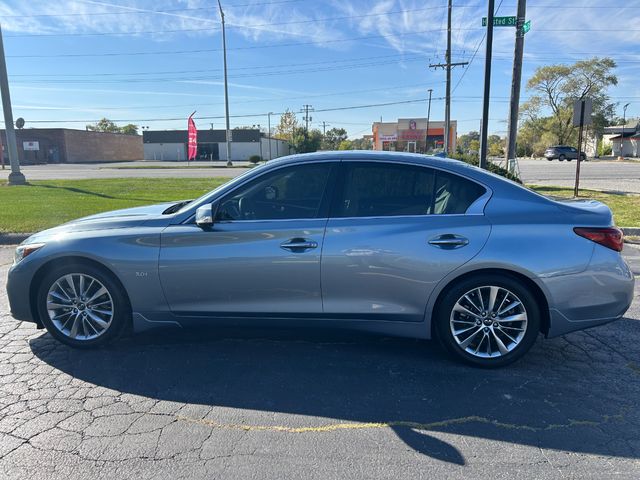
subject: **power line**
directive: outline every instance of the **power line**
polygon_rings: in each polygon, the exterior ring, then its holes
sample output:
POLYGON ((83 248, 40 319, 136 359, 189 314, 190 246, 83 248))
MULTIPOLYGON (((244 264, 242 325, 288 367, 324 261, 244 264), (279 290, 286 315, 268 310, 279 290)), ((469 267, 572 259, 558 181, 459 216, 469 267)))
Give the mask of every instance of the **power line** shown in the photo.
MULTIPOLYGON (((429 33, 443 31, 442 29, 427 29, 429 30, 415 31, 403 33, 380 35, 374 35, 355 37, 349 37, 340 39, 285 43, 279 44, 256 45, 241 47, 230 48, 227 50, 247 50, 277 48, 297 46, 327 44, 363 40, 417 35, 425 33, 429 33)), ((26 55, 17 55, 7 56, 7 58, 50 58, 73 57, 141 56, 146 55, 163 55, 186 54, 218 52, 222 50, 218 48, 216 49, 208 49, 188 50, 166 51, 138 52, 111 52, 79 54, 48 54, 26 55)))
MULTIPOLYGON (((45 18, 68 17, 85 17, 117 15, 148 14, 160 14, 178 12, 183 12, 209 10, 216 10, 215 6, 203 7, 181 8, 156 10, 132 11, 102 12, 86 12, 82 13, 78 12, 67 13, 45 14, 19 15, 4 15, 3 18, 45 18)), ((278 0, 271 2, 249 3, 231 5, 227 5, 226 8, 237 8, 246 7, 265 6, 281 4, 300 3, 307 0, 278 0)))

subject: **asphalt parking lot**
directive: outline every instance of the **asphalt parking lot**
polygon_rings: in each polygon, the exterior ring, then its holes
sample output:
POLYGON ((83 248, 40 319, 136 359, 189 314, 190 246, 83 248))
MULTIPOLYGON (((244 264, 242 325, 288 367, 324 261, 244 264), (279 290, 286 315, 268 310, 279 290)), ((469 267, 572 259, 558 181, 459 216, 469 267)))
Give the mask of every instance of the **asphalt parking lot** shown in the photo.
MULTIPOLYGON (((48 334, 10 318, 4 285, 14 249, 0 246, 0 478, 4 479, 109 479, 316 478, 321 479, 402 478, 640 478, 640 285, 636 285, 636 299, 625 318, 612 324, 550 340, 540 338, 526 358, 509 368, 493 371, 473 369, 451 362, 434 342, 339 333, 252 331, 165 332, 138 336, 97 351, 76 351, 58 344, 48 334)), ((624 252, 636 275, 640 275, 640 250, 629 247, 624 252)))

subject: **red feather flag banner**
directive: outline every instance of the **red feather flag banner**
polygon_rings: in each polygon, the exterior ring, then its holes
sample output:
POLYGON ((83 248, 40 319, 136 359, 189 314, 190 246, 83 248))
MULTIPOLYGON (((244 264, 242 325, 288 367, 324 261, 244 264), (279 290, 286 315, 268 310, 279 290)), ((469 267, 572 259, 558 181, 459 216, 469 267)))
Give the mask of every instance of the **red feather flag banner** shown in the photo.
POLYGON ((193 116, 196 112, 195 111, 188 117, 188 161, 194 160, 197 155, 197 131, 194 120, 193 121, 193 116))

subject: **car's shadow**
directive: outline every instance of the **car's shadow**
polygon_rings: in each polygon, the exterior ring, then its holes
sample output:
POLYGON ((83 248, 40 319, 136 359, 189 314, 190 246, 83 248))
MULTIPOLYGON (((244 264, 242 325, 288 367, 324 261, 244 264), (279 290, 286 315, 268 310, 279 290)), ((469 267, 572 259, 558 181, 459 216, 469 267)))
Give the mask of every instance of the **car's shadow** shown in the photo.
POLYGON ((638 458, 637 432, 639 428, 640 368, 601 344, 598 335, 612 341, 614 337, 634 344, 640 337, 640 321, 624 320, 591 332, 574 334, 564 338, 539 341, 525 359, 502 370, 481 370, 454 363, 435 343, 337 332, 230 331, 220 330, 189 332, 168 331, 137 336, 98 351, 78 351, 59 345, 47 333, 31 340, 31 349, 41 360, 86 382, 127 393, 157 399, 203 405, 307 415, 311 426, 339 422, 386 422, 413 450, 454 464, 465 464, 464 455, 454 446, 437 438, 429 432, 444 432, 563 451, 638 458))

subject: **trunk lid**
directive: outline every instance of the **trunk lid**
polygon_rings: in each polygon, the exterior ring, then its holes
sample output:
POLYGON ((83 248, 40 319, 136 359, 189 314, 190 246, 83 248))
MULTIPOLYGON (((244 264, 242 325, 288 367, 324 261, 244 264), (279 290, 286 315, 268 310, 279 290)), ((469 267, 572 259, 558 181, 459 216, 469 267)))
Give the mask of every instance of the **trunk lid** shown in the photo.
POLYGON ((561 210, 573 217, 573 222, 577 226, 598 226, 605 227, 614 226, 613 215, 609 207, 603 203, 596 200, 588 199, 567 199, 551 198, 561 210))

